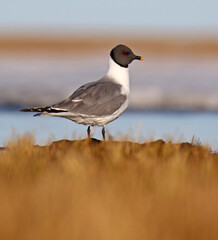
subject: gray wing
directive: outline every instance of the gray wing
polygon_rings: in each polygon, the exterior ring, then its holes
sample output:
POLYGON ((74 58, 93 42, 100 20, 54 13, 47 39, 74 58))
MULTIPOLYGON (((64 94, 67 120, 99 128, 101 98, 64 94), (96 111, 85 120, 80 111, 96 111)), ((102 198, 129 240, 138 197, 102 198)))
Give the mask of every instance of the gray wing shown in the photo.
POLYGON ((117 111, 121 106, 127 99, 126 95, 121 94, 121 90, 122 86, 118 84, 112 82, 102 81, 97 81, 86 84, 82 86, 78 89, 67 99, 59 103, 52 106, 52 108, 63 110, 77 114, 93 115, 98 116, 103 116, 110 115, 117 111))

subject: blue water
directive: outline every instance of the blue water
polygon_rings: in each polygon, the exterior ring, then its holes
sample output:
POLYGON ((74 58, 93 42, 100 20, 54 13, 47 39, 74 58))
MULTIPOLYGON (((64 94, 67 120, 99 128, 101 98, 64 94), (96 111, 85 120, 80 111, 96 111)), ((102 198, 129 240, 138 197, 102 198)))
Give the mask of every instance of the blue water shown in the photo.
MULTIPOLYGON (((144 111, 140 112, 136 111, 127 111, 118 119, 107 125, 106 132, 116 139, 118 139, 123 136, 127 136, 131 140, 142 142, 148 139, 153 139, 153 140, 161 138, 165 140, 171 139, 175 142, 188 141, 190 143, 194 135, 196 140, 201 142, 203 144, 209 144, 213 150, 218 151, 218 113, 206 112, 197 113, 195 112, 170 112, 158 111, 154 112, 144 111)), ((24 113, 17 111, 0 111, 0 146, 6 146, 9 140, 16 136, 28 133, 34 134, 36 142, 36 144, 45 144, 51 141, 63 139, 71 139, 86 138, 86 126, 80 125, 66 119, 51 117, 37 117, 33 118, 33 113, 24 113)), ((95 127, 97 128, 92 128, 93 137, 101 138, 101 128, 95 127)))

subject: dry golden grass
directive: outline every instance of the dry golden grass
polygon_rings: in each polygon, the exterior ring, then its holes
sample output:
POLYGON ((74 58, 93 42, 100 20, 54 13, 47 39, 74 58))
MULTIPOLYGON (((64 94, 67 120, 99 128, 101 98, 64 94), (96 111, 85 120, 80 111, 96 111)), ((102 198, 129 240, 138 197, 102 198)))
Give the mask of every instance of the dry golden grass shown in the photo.
POLYGON ((206 148, 185 143, 179 144, 164 143, 159 141, 142 145, 125 141, 121 142, 73 141, 61 141, 45 147, 33 147, 34 142, 31 137, 23 137, 13 142, 9 143, 8 148, 0 152, 0 239, 5 240, 17 239, 22 240, 63 240, 82 239, 105 240, 135 240, 139 239, 160 240, 218 239, 218 156, 212 153, 206 148))

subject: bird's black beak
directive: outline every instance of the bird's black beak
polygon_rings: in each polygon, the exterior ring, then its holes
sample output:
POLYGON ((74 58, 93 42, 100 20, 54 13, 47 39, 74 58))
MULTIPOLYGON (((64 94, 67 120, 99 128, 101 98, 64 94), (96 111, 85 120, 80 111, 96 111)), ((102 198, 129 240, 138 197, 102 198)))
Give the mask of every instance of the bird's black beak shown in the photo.
POLYGON ((144 58, 140 56, 135 56, 135 59, 138 60, 144 60, 144 58))

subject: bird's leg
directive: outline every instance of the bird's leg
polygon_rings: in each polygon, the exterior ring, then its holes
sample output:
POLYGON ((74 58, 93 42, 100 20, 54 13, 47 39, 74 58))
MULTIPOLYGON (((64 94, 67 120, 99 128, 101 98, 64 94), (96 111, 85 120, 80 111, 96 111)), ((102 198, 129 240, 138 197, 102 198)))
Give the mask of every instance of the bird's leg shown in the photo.
POLYGON ((90 131, 90 127, 89 125, 87 130, 88 138, 90 138, 91 130, 90 131))
POLYGON ((103 139, 105 142, 105 127, 103 125, 102 132, 103 139))

